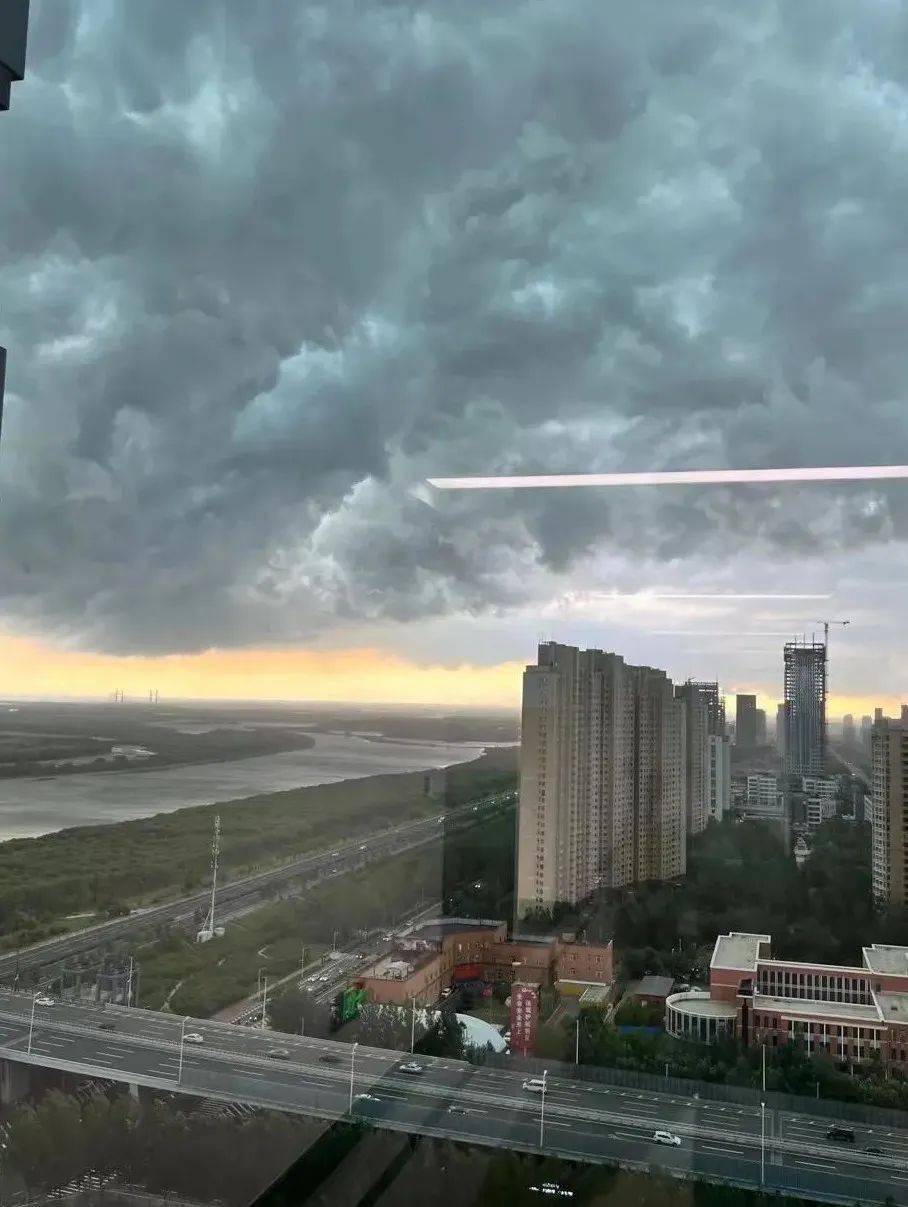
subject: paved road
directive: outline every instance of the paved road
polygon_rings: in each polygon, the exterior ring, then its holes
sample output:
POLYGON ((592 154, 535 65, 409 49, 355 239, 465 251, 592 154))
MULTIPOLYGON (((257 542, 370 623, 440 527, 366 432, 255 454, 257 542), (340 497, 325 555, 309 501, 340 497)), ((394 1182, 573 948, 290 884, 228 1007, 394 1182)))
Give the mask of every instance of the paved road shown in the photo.
MULTIPOLYGON (((514 794, 501 794, 450 810, 444 817, 444 827, 439 816, 422 818, 335 845, 332 849, 305 855, 281 865, 224 884, 218 891, 219 914, 228 917, 247 910, 257 902, 259 894, 304 875, 335 876, 350 873, 367 861, 388 857, 397 853, 440 840, 444 831, 468 825, 493 811, 511 804, 514 794)), ((0 980, 11 982, 18 970, 47 967, 64 959, 86 954, 113 941, 132 937, 148 929, 162 925, 192 923, 197 909, 208 909, 210 889, 196 894, 22 949, 0 955, 0 980)))
MULTIPOLYGON (((417 1077, 403 1074, 398 1053, 343 1044, 194 1019, 186 1027, 204 1035, 201 1046, 184 1045, 180 1070, 180 1018, 147 1011, 60 1004, 37 1009, 30 1055, 27 1048, 32 997, 0 990, 0 1056, 152 1087, 330 1118, 351 1114, 351 1067, 353 1074, 352 1114, 384 1127, 504 1147, 539 1150, 541 1098, 522 1089, 523 1074, 442 1059, 424 1061, 427 1070, 417 1077), (287 1058, 269 1058, 268 1051, 276 1047, 287 1049, 287 1058), (115 1020, 116 1031, 99 1031, 102 1019, 115 1020)), ((759 1103, 740 1107, 552 1077, 545 1096, 544 1150, 575 1160, 607 1161, 760 1185, 761 1123, 759 1103), (662 1148, 650 1140, 656 1127, 667 1127, 683 1138, 680 1148, 662 1148)), ((908 1204, 908 1129, 855 1127, 857 1144, 834 1144, 824 1138, 831 1119, 771 1111, 766 1116, 765 1180, 768 1187, 849 1202, 908 1204), (868 1145, 879 1146, 883 1155, 873 1156, 862 1151, 868 1145)))

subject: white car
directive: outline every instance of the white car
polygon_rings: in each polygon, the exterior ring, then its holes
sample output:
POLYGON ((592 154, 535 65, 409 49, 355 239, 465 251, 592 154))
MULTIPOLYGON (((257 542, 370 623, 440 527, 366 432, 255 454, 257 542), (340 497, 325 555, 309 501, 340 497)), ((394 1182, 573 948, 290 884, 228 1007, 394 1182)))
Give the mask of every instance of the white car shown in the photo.
POLYGON ((56 1005, 54 998, 45 994, 36 994, 34 1001, 37 1006, 49 1007, 56 1005))
POLYGON ((681 1137, 674 1134, 667 1130, 656 1130, 652 1137, 653 1141, 660 1144, 672 1146, 681 1146, 681 1137))
POLYGON ((356 1101, 380 1102, 380 1099, 376 1096, 365 1092, 356 1095, 356 1101))
POLYGON ((546 1084, 542 1078, 529 1078, 523 1081, 522 1086, 524 1090, 536 1093, 541 1093, 546 1089, 546 1084))
POLYGON ((186 1032, 183 1038, 185 1043, 198 1045, 204 1043, 204 1038, 202 1034, 197 1032, 186 1032))
POLYGON ((424 1070, 425 1066, 422 1065, 415 1061, 411 1061, 398 1065, 399 1071, 409 1074, 421 1074, 424 1070))

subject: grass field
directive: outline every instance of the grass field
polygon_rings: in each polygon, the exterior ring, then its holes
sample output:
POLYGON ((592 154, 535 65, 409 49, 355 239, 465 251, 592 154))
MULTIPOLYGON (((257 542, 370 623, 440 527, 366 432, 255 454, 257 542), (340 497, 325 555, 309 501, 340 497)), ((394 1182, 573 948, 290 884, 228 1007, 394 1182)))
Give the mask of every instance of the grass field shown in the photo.
MULTIPOLYGON (((7 949, 53 934, 65 915, 85 910, 108 912, 169 899, 197 890, 207 884, 213 816, 221 815, 221 875, 224 880, 393 824, 431 814, 440 808, 438 797, 425 796, 423 772, 356 779, 197 807, 111 825, 70 829, 40 838, 15 840, 0 845, 0 948, 7 949)), ((516 774, 516 750, 494 749, 479 759, 447 768, 446 808, 513 785, 516 774)))

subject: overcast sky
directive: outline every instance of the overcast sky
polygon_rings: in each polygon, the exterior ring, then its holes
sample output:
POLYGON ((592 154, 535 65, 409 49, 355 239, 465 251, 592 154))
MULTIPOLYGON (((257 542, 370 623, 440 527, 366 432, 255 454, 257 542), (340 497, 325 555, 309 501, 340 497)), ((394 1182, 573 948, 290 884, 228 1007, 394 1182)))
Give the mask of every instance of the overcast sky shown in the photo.
MULTIPOLYGON (((905 687, 908 484, 436 494, 422 484, 431 475, 900 463, 908 461, 908 7, 893 0, 639 3, 618 9, 599 0, 328 0, 33 0, 27 73, 0 125, 0 341, 10 349, 0 468, 0 624, 10 644, 27 641, 65 677, 66 657, 147 658, 272 647, 326 660, 368 649, 404 668, 475 666, 476 700, 510 699, 511 665, 530 660, 539 635, 614 649, 635 660, 778 697, 782 642, 826 616, 853 620, 833 636, 832 689, 857 707, 897 700, 905 687), (823 599, 671 600, 655 594, 825 595, 823 599)), ((29 692, 27 657, 20 668, 0 690, 29 692)), ((325 695, 315 678, 302 681, 298 695, 325 695)), ((470 698, 470 669, 450 698, 470 698)))

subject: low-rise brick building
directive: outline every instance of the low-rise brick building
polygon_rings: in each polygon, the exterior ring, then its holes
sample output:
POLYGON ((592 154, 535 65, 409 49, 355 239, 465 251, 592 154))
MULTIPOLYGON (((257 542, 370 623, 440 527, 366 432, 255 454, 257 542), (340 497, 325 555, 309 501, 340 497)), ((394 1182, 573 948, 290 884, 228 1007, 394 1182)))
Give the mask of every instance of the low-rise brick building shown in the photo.
POLYGON ((454 984, 472 981, 522 983, 556 987, 561 993, 578 996, 591 985, 611 985, 613 978, 613 945, 587 945, 565 938, 509 941, 504 921, 445 918, 420 925, 400 938, 394 951, 362 970, 355 983, 368 991, 371 1001, 404 1005, 415 999, 417 1004, 429 1004, 438 1000, 444 989, 454 984))
POLYGON ((735 1034, 746 1044, 764 1044, 772 1050, 793 1041, 810 1053, 823 1053, 841 1065, 857 1065, 879 1060, 887 1067, 908 1071, 908 947, 875 944, 863 949, 861 966, 841 966, 772 959, 770 935, 733 933, 718 938, 710 964, 710 990, 673 994, 666 1001, 666 1031, 677 1037, 706 1043, 728 1034, 735 1034))

